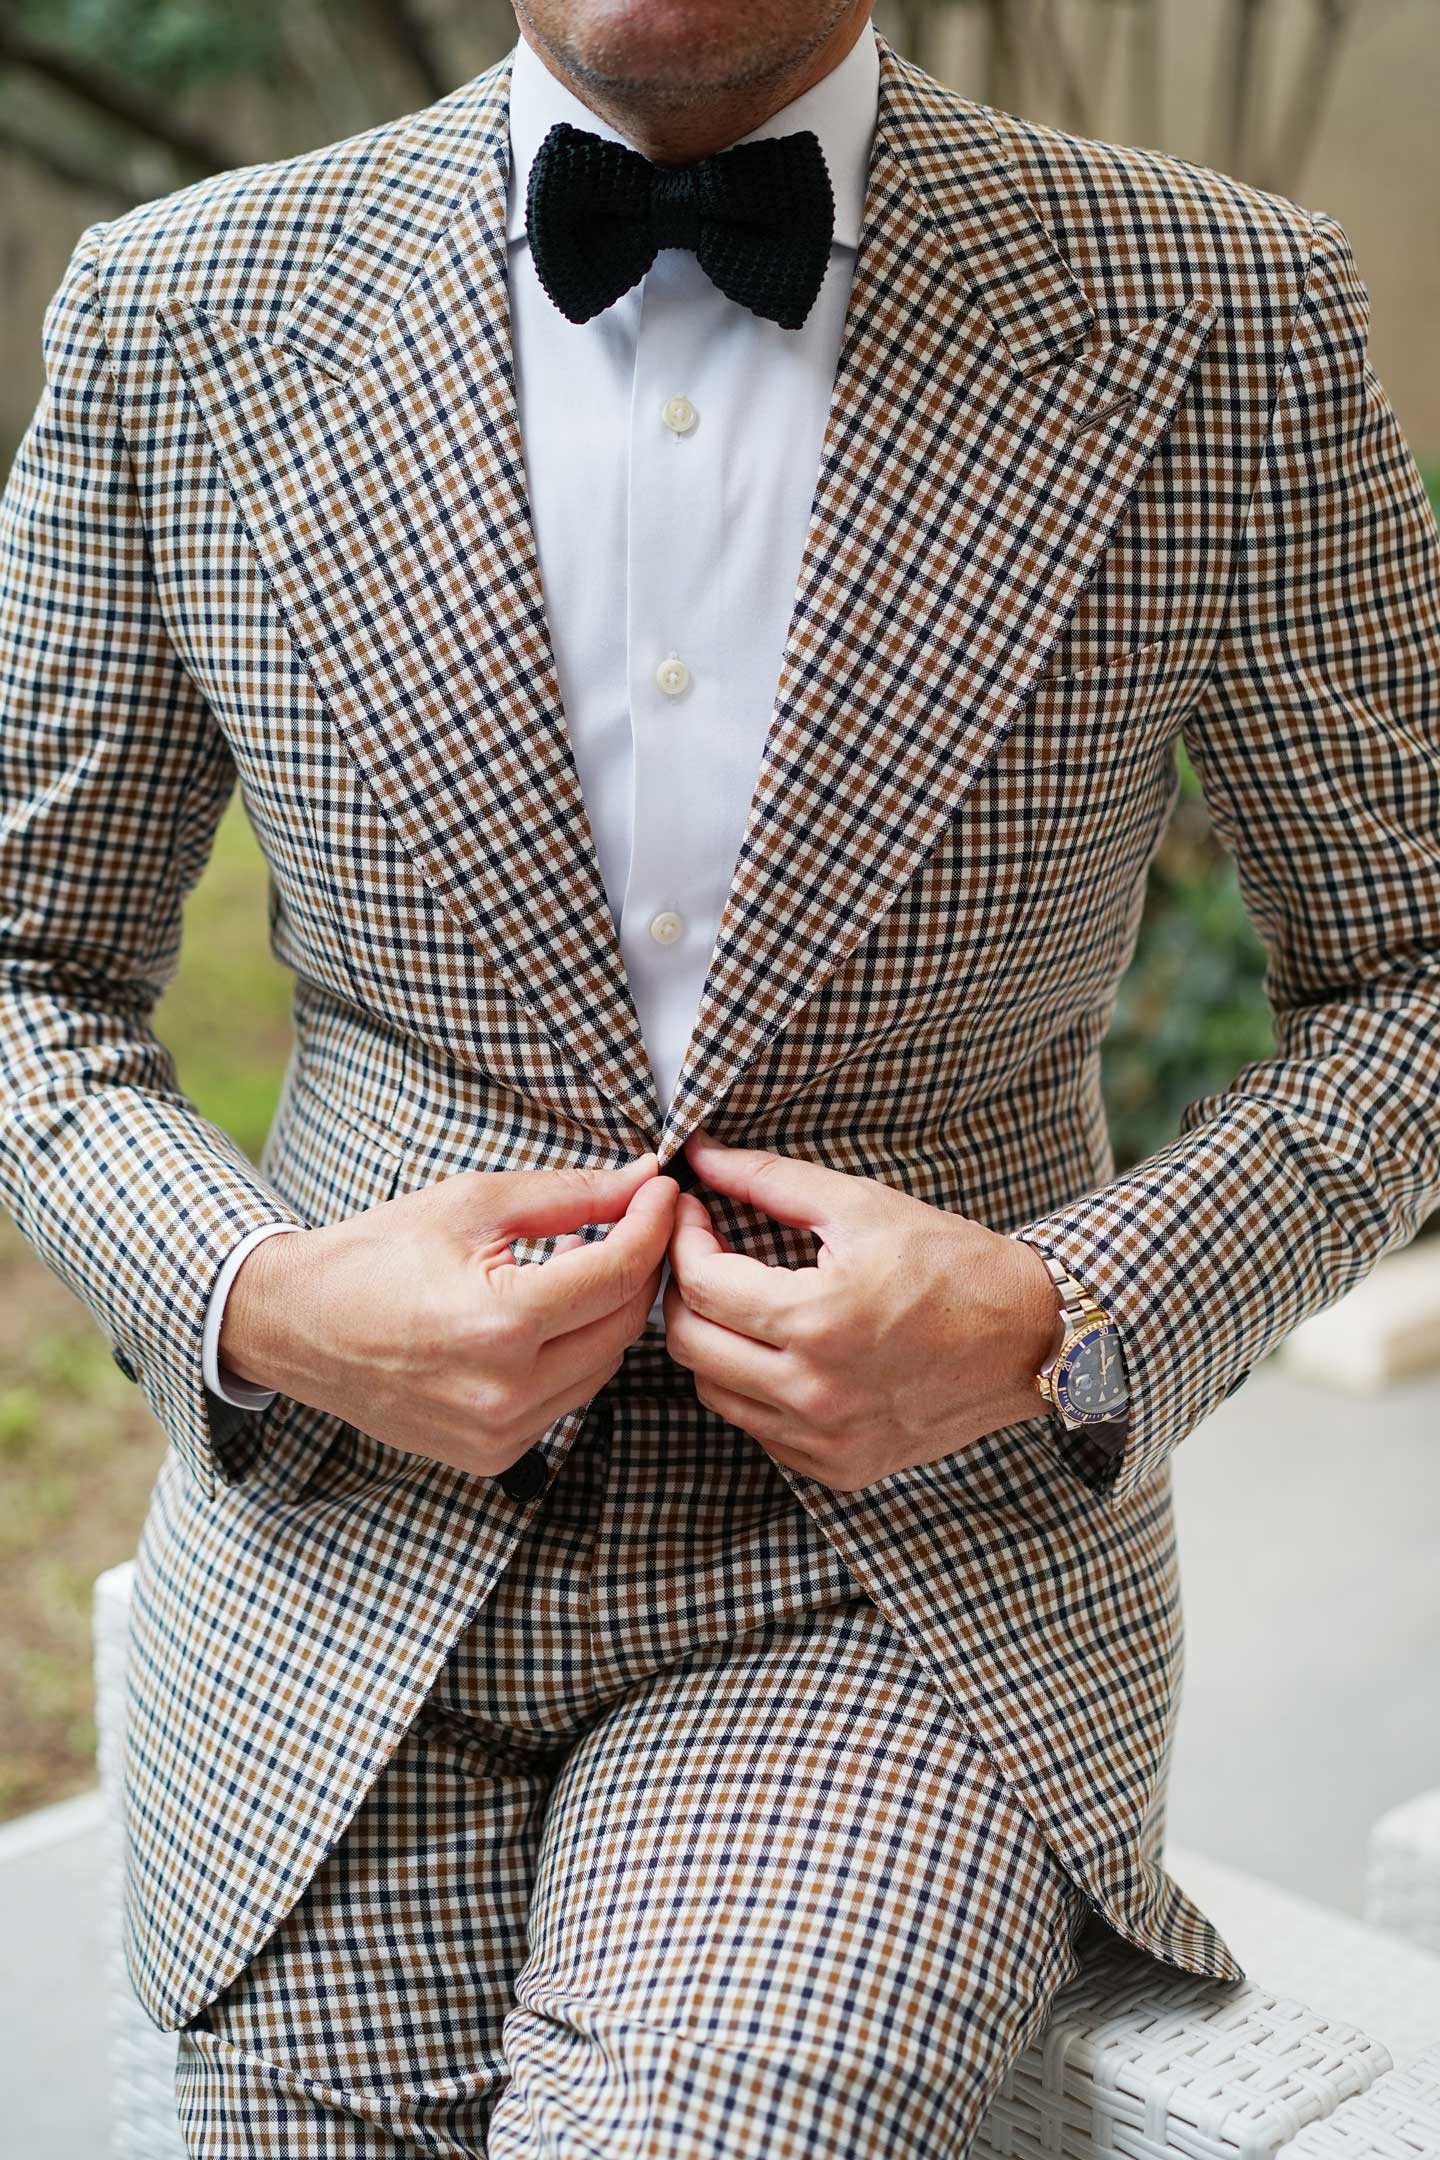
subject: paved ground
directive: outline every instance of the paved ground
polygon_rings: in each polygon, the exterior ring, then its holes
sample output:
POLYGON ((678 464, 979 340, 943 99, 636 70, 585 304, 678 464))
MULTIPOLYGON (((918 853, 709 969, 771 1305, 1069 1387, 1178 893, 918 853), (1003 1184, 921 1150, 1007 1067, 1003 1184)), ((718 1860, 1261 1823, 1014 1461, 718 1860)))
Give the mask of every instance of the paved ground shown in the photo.
MULTIPOLYGON (((91 1833, 64 1837, 0 1861, 0 2088, 4 2095, 0 2146, 25 2160, 102 2160, 108 2149, 104 2092, 104 1994, 97 1913, 101 1879, 99 1837, 91 1833)), ((28 1820, 39 1834, 62 1828, 58 1809, 28 1820)), ((7 1827, 0 1850, 10 1852, 21 1835, 21 1826, 7 1827)))
POLYGON ((1411 1383, 1372 1400, 1342 1397, 1290 1378, 1274 1358, 1261 1365, 1241 1392, 1183 1442, 1173 1460, 1188 1652, 1171 1782, 1168 1834, 1186 1845, 1345 1912, 1362 1911, 1364 1841, 1370 1824, 1384 1810, 1440 1784, 1440 1380, 1411 1383))
MULTIPOLYGON (((1440 1549, 1440 1380, 1394 1390, 1380 1402, 1356 1402, 1292 1380, 1273 1359, 1177 1452, 1175 1472, 1187 1630, 1186 1678, 1171 1785, 1169 1834, 1179 1844, 1349 1913, 1360 1912, 1365 1834, 1377 1813, 1440 1782, 1440 1602, 1435 1589, 1435 1552, 1440 1549)), ((32 2160, 98 2160, 105 2148, 96 1839, 89 1834, 8 1860, 0 1837, 0 2076, 8 2147, 32 2160)))

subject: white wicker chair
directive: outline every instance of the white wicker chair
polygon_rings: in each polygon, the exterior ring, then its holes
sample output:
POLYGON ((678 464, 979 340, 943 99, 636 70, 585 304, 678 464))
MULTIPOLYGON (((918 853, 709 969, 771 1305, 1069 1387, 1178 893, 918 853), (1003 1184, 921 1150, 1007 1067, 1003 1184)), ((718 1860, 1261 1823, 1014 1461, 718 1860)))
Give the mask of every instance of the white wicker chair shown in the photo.
POLYGON ((1370 1925, 1440 1955, 1440 1792, 1439 1788, 1389 1811, 1374 1824, 1368 1844, 1364 1916, 1370 1925))
POLYGON ((1329 2019, 1251 1983, 1217 1983, 1159 1965, 1106 1932, 1082 1945, 1082 1971, 1055 1999, 1045 2030, 1011 2068, 988 2112, 974 2148, 977 2160, 1036 2160, 1043 2156, 1124 2156, 1124 2160, 1269 2160, 1310 2124, 1322 2120, 1393 2067, 1390 2052, 1352 2026, 1329 2019))
POLYGON ((174 2097, 175 2035, 157 2030, 142 2009, 128 1977, 123 1954, 122 1927, 123 1828, 121 1810, 122 1753, 125 1707, 125 1668, 133 1562, 102 1573, 95 1585, 93 1610, 98 1768, 105 1801, 105 1898, 103 1937, 107 1984, 107 2051, 111 2082, 110 2149, 115 2160, 186 2160, 174 2097))
MULTIPOLYGON (((1440 2045, 1398 2071, 1387 2048, 1355 2028, 1251 1983, 1219 1983, 1167 1970, 1100 1929, 1082 1945, 1083 1971, 1057 1996, 1045 2029, 1006 2074, 973 2148, 978 2160, 1289 2160, 1440 2160, 1440 2045)), ((155 2031, 135 2001, 121 1958, 119 1783, 131 1566, 103 1574, 96 1585, 95 1618, 100 1769, 106 1798, 109 1863, 106 1922, 113 2088, 112 2152, 126 2160, 184 2160, 173 2103, 174 2036, 155 2031)))
POLYGON ((1435 2160, 1440 2153, 1440 2049, 1437 2045, 1404 2068, 1395 2069, 1377 2079, 1364 2094, 1346 2102, 1323 2120, 1311 2124, 1290 2144, 1281 2149, 1285 2160, 1435 2160))

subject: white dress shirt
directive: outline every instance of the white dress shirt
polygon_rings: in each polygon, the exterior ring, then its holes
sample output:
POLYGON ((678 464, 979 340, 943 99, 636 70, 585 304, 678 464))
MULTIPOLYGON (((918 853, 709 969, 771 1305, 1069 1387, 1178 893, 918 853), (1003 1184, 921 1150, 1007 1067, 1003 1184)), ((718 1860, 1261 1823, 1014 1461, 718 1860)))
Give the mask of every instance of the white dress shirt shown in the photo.
MULTIPOLYGON (((639 284, 583 325, 562 317, 538 281, 524 231, 530 163, 550 127, 562 120, 613 141, 627 141, 561 83, 522 37, 514 48, 509 107, 508 281, 521 439, 548 623, 572 751, 659 1100, 668 1103, 684 1057, 755 785, 774 700, 811 509, 862 219, 878 99, 879 53, 871 23, 830 73, 741 140, 812 129, 821 143, 836 203, 830 261, 820 294, 800 330, 786 330, 723 296, 688 249, 664 248, 639 284)), ((239 1407, 262 1408, 274 1394, 220 1374, 216 1353, 225 1293, 254 1244, 294 1224, 256 1228, 227 1259, 209 1301, 203 1351, 205 1385, 239 1407)))

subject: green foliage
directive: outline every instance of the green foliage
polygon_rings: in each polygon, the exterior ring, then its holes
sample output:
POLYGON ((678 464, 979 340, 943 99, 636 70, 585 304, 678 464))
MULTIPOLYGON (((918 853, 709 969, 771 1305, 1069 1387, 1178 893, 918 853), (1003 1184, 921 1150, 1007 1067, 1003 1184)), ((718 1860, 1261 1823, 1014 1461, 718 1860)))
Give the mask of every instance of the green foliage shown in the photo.
POLYGON ((88 1313, 24 1245, 12 1224, 0 1215, 0 1818, 94 1781, 88 1636, 89 1589, 98 1571, 134 1551, 144 1506, 163 1442, 140 1392, 121 1377, 88 1313))
POLYGON ((1197 779, 1180 745, 1181 800, 1152 869, 1136 955, 1120 987, 1114 1020, 1102 1054, 1102 1082, 1118 1167, 1128 1167, 1173 1139, 1185 1104, 1226 1086, 1243 1064, 1273 1052, 1273 1023, 1263 983, 1266 956, 1241 900, 1235 866, 1213 837, 1197 779))
POLYGON ((224 0, 22 0, 14 12, 21 27, 47 44, 105 65, 137 86, 172 94, 241 76, 262 77, 277 64, 280 48, 275 0, 252 0, 241 9, 224 0))
POLYGON ((13 1491, 7 1489, 7 1503, 4 1517, 0 1521, 0 1559, 16 1559, 42 1547, 47 1537, 70 1518, 75 1508, 76 1492, 74 1480, 63 1473, 49 1471, 41 1465, 33 1474, 18 1482, 13 1491))
POLYGON ((40 1393, 30 1385, 0 1388, 0 1460, 17 1460, 28 1454, 40 1436, 44 1406, 40 1393))
POLYGON ((226 1130, 254 1157, 259 1154, 274 1108, 289 1042, 290 976, 273 959, 268 948, 265 865, 237 795, 222 819, 210 863, 186 905, 180 969, 156 1012, 155 1029, 174 1055, 181 1086, 205 1114, 226 1130))
POLYGON ((114 1365, 103 1337, 97 1332, 80 1332, 58 1328, 36 1332, 30 1338, 26 1365, 44 1392, 47 1402, 65 1398, 83 1402, 102 1391, 113 1398, 125 1384, 114 1365))

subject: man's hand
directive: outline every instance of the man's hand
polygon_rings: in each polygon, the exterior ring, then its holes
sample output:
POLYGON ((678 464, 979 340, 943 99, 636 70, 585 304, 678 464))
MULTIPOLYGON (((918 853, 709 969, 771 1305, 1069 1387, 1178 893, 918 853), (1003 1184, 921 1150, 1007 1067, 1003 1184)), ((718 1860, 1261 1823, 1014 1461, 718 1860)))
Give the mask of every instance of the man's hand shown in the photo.
POLYGON ((657 1291, 678 1188, 649 1152, 618 1169, 462 1173, 329 1226, 265 1240, 243 1261, 227 1298, 219 1343, 220 1361, 239 1378, 337 1415, 382 1442, 486 1476, 505 1470, 565 1411, 587 1401, 618 1369, 628 1345, 642 1332, 657 1291), (614 1225, 602 1240, 586 1243, 568 1234, 543 1264, 517 1265, 509 1238, 572 1232, 587 1222, 614 1225))
POLYGON ((753 1437, 778 1461, 840 1492, 854 1491, 906 1465, 938 1460, 1002 1426, 1043 1410, 1033 1377, 1058 1346, 1063 1331, 1054 1286, 1036 1251, 960 1215, 936 1209, 881 1183, 774 1153, 730 1147, 702 1131, 687 1139, 685 1152, 707 1185, 821 1237, 814 1268, 776 1268, 723 1247, 699 1198, 682 1193, 677 1202, 663 1309, 669 1355, 693 1372, 700 1400, 753 1437))

